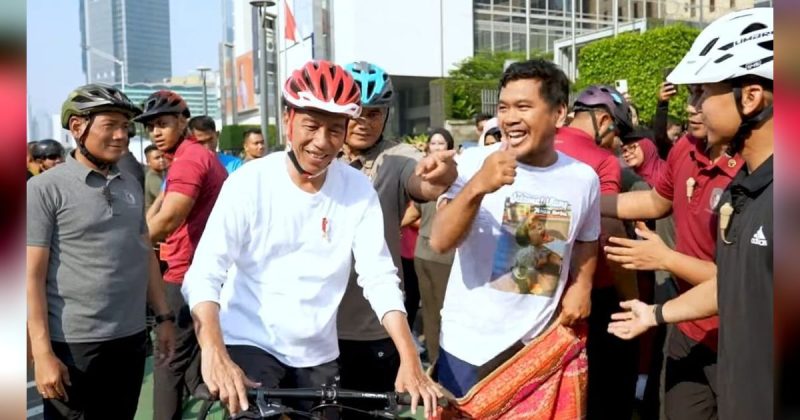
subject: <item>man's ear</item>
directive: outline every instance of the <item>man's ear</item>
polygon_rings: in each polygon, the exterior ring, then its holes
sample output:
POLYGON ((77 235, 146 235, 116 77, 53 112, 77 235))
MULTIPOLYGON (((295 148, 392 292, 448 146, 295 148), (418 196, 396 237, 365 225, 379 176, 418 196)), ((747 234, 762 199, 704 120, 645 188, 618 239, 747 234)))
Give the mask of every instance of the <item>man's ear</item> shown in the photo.
POLYGON ((743 114, 748 116, 757 114, 762 109, 768 106, 772 101, 772 94, 759 84, 747 84, 741 88, 741 107, 743 114))
POLYGON ((79 139, 83 134, 87 120, 84 118, 76 116, 71 116, 68 122, 69 131, 75 140, 79 139))
POLYGON ((556 120, 555 124, 557 129, 558 128, 562 127, 565 125, 567 114, 567 106, 564 104, 560 104, 557 109, 556 120))

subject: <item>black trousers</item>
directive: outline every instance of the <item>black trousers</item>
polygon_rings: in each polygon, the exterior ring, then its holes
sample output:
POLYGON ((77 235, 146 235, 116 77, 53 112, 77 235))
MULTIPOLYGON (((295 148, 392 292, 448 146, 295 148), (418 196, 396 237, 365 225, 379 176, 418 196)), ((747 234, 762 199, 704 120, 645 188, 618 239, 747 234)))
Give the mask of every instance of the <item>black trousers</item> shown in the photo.
POLYGON ((614 287, 592 289, 591 300, 591 313, 589 319, 589 331, 587 341, 588 371, 587 419, 631 419, 635 400, 635 390, 638 377, 638 340, 622 340, 607 332, 612 313, 620 312, 619 298, 614 287))
POLYGON ((46 420, 57 419, 83 420, 104 419, 133 419, 137 408, 145 368, 145 331, 131 336, 97 343, 74 343, 52 342, 54 353, 68 368, 71 386, 64 385, 69 401, 50 399, 43 400, 43 415, 46 420))
MULTIPOLYGON (((395 390, 395 382, 400 364, 399 353, 390 337, 383 340, 369 341, 339 340, 339 347, 340 351, 339 364, 341 379, 341 387, 345 389, 378 392, 389 392, 395 390)), ((384 404, 377 402, 352 404, 352 406, 366 410, 376 410, 384 408, 384 404)), ((345 418, 350 419, 358 419, 367 418, 351 412, 345 418)))
MULTIPOLYGON (((228 352, 233 362, 237 364, 244 372, 247 377, 267 388, 317 388, 323 385, 332 385, 339 372, 337 361, 333 361, 315 367, 299 368, 287 366, 265 351, 257 347, 244 345, 227 346, 228 352)), ((303 400, 292 401, 286 399, 280 403, 299 410, 307 411, 318 402, 303 400)), ((336 409, 329 409, 324 412, 326 419, 337 419, 338 415, 336 409)))
POLYGON ((200 370, 200 349, 194 332, 192 319, 188 305, 186 304, 180 291, 180 285, 171 283, 165 283, 165 289, 168 306, 176 316, 176 351, 174 357, 166 366, 154 368, 154 385, 153 390, 154 420, 180 420, 182 417, 183 401, 186 389, 191 393, 202 381, 200 370))
POLYGON ((401 258, 403 273, 403 285, 405 293, 405 300, 404 304, 407 314, 407 319, 409 324, 409 328, 413 331, 416 318, 420 305, 420 292, 418 278, 415 268, 414 259, 401 258))
POLYGON ((664 410, 668 420, 717 420, 716 381, 717 353, 703 344, 697 343, 674 326, 671 330, 666 344, 665 386, 665 393, 664 410))

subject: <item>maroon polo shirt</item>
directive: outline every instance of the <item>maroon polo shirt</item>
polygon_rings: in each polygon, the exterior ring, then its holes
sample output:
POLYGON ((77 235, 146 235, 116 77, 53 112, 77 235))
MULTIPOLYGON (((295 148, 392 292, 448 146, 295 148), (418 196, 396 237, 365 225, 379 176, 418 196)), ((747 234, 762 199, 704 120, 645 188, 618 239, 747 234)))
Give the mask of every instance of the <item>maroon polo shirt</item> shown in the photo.
MULTIPOLYGON (((621 189, 621 169, 618 159, 609 151, 598 146, 595 142, 593 137, 581 130, 570 127, 560 127, 556 133, 555 148, 559 151, 590 166, 599 177, 601 194, 619 194, 621 189)), ((606 232, 601 232, 600 244, 598 254, 598 260, 593 279, 593 287, 599 288, 614 287, 613 275, 608 265, 603 247, 608 238, 606 232)))
POLYGON ((164 275, 164 281, 181 284, 192 260, 193 256, 223 183, 227 177, 227 173, 215 154, 207 149, 193 138, 186 138, 176 149, 172 163, 167 173, 165 194, 178 193, 194 198, 194 204, 186 219, 175 231, 168 235, 161 249, 163 259, 167 262, 168 268, 164 275))
MULTIPOLYGON (((723 154, 714 163, 710 160, 705 141, 700 141, 686 134, 674 146, 668 156, 666 166, 653 186, 659 195, 671 201, 675 227, 676 251, 706 261, 715 261, 716 235, 718 228, 717 205, 723 192, 743 166, 743 160, 737 155, 733 157, 723 154), (695 183, 691 196, 687 196, 687 181, 691 177, 695 183)), ((692 340, 703 343, 716 351, 718 338, 718 316, 700 320, 680 323, 677 327, 692 340)), ((681 279, 677 279, 681 294, 691 288, 690 284, 681 279)))

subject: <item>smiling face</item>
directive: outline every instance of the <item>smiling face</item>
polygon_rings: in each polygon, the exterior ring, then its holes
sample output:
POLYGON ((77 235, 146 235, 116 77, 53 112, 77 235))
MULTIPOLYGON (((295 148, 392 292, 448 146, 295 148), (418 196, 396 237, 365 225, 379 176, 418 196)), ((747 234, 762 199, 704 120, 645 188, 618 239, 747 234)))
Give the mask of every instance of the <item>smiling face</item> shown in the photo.
MULTIPOLYGON (((124 114, 116 112, 103 112, 94 114, 92 123, 88 133, 85 139, 85 146, 92 155, 105 162, 117 162, 121 157, 127 147, 128 141, 128 131, 129 121, 128 117, 124 114)), ((70 128, 72 133, 75 138, 80 138, 89 120, 78 117, 73 117, 70 122, 70 128)))
POLYGON ((629 144, 622 146, 622 156, 628 166, 632 168, 638 168, 644 161, 644 153, 638 142, 634 142, 629 144))
POLYGON ((308 110, 296 109, 291 117, 292 112, 284 113, 284 125, 290 128, 290 137, 291 147, 301 167, 306 171, 315 175, 325 170, 336 157, 344 143, 348 119, 344 116, 308 110))
POLYGON ((373 146, 378 140, 383 132, 385 119, 389 109, 382 107, 365 107, 359 117, 349 121, 347 136, 347 144, 350 149, 358 151, 365 150, 373 146))
POLYGON ((541 95, 541 80, 533 78, 509 81, 500 91, 498 107, 498 122, 507 140, 511 150, 516 156, 518 160, 524 163, 537 160, 539 156, 553 152, 556 124, 566 116, 566 106, 550 106, 541 95))

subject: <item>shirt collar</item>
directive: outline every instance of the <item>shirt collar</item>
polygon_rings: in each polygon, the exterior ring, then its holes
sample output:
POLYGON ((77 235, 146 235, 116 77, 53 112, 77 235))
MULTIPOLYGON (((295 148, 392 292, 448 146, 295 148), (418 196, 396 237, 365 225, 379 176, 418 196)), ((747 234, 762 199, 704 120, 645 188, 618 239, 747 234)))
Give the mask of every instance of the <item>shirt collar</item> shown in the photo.
POLYGON ((687 135, 688 139, 693 143, 694 147, 689 153, 695 161, 699 163, 702 169, 710 169, 717 167, 730 178, 734 178, 743 166, 743 160, 738 154, 731 156, 725 152, 712 164, 710 157, 710 148, 705 140, 699 140, 687 135))
POLYGON ((395 144, 381 137, 374 145, 360 154, 355 156, 350 156, 346 153, 342 153, 341 159, 350 165, 363 171, 365 170, 369 170, 377 159, 383 152, 395 144))
POLYGON ((750 196, 756 195, 772 183, 773 179, 773 156, 771 155, 768 159, 757 168, 753 173, 749 173, 746 167, 739 172, 732 183, 731 188, 742 189, 750 196))
POLYGON ((560 140, 564 142, 570 141, 574 139, 583 140, 589 143, 594 146, 596 144, 595 140, 591 135, 587 133, 582 130, 569 126, 565 126, 558 129, 556 135, 556 141, 560 140))
POLYGON ((90 174, 94 173, 106 179, 112 179, 118 177, 122 178, 122 175, 115 163, 111 165, 108 176, 105 175, 96 170, 92 169, 80 162, 74 157, 78 150, 74 150, 68 154, 64 164, 66 170, 83 182, 85 182, 90 174))

